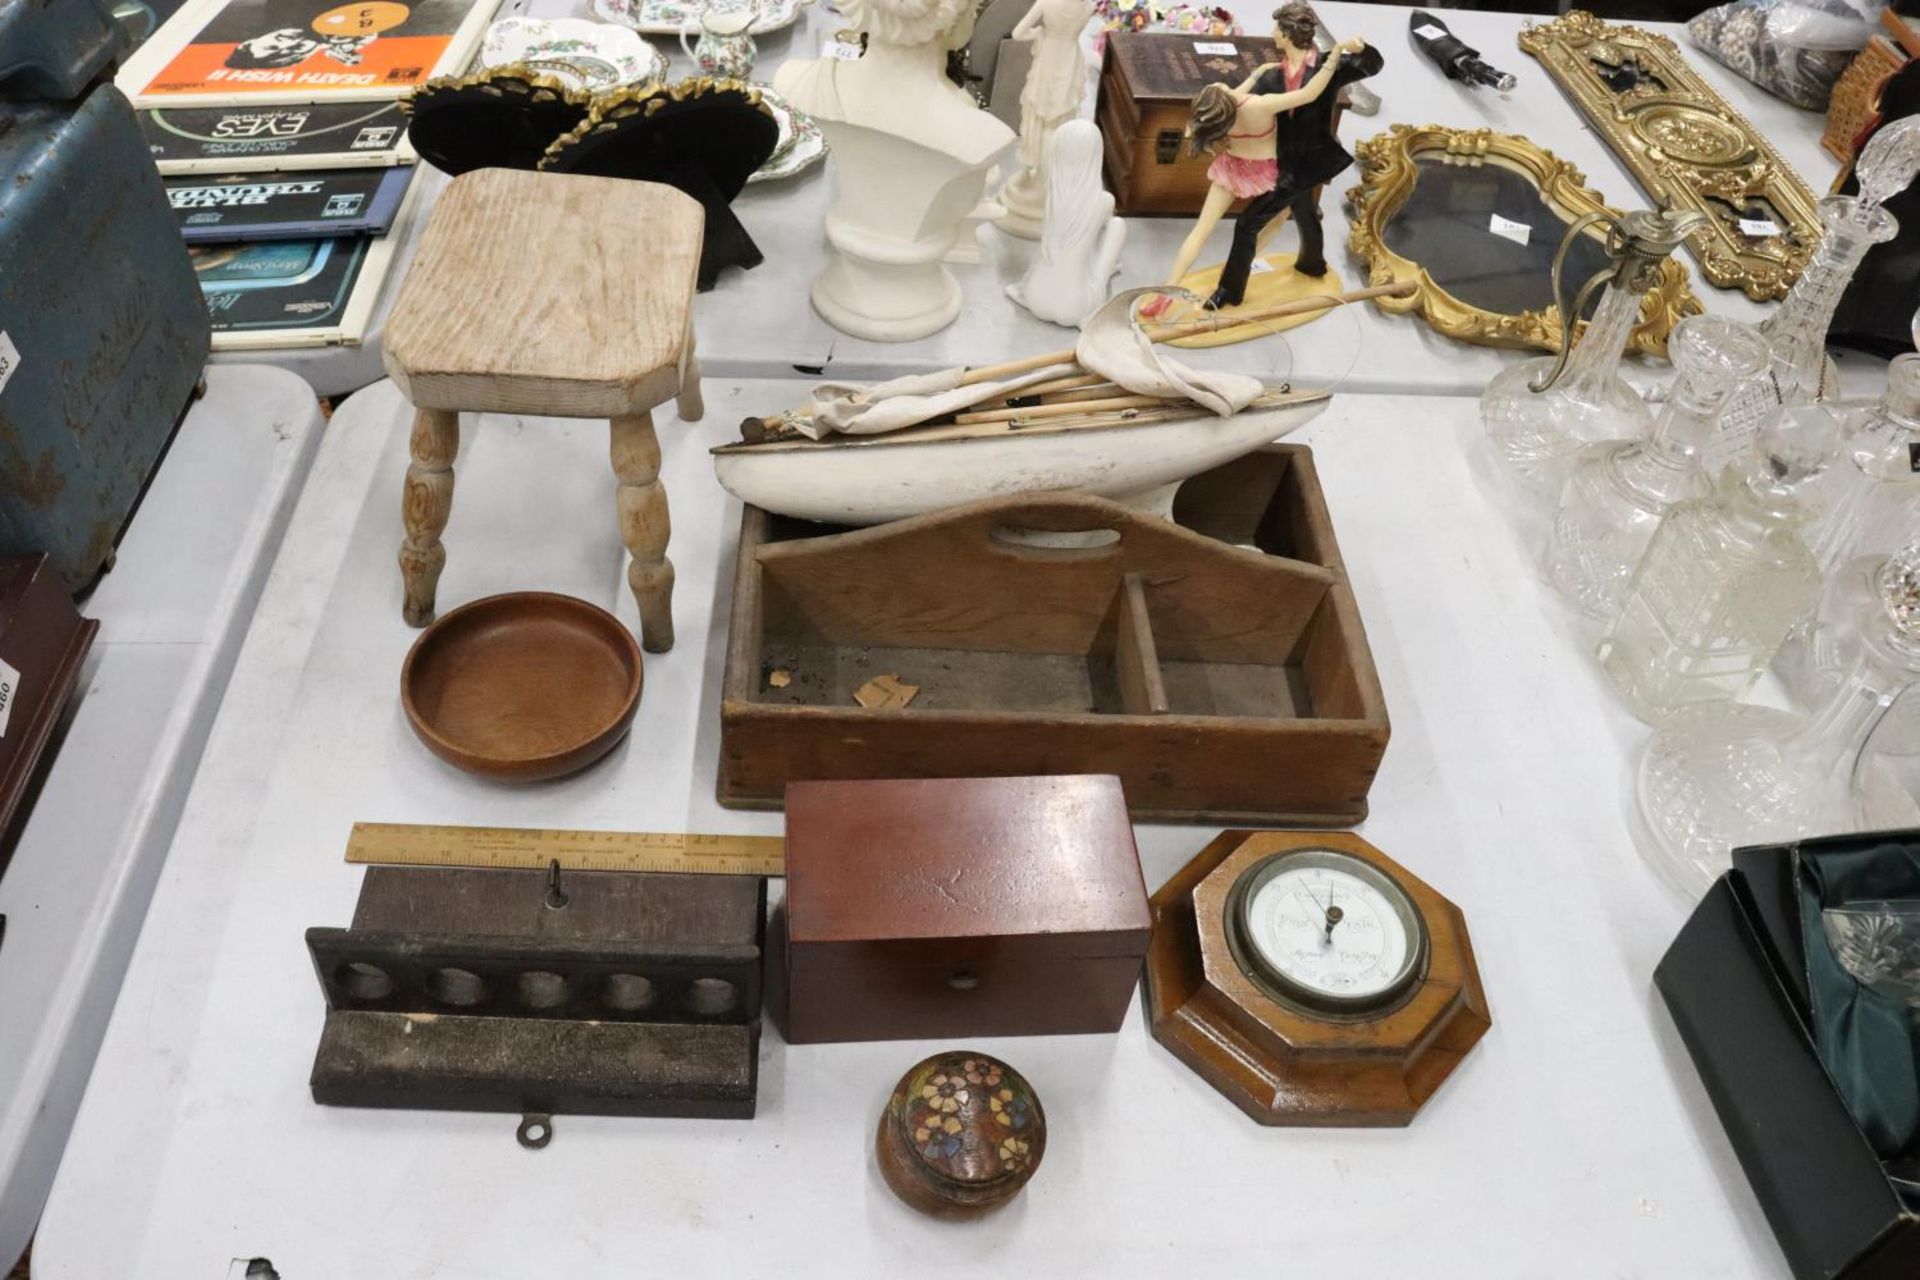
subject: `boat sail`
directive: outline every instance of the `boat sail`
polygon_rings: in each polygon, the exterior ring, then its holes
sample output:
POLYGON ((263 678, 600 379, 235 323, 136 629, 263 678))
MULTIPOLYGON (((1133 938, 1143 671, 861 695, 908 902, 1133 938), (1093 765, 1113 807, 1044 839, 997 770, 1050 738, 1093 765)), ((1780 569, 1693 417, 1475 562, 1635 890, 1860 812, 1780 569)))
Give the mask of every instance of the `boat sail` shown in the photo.
POLYGON ((1088 318, 1075 348, 977 369, 962 367, 865 386, 821 383, 806 406, 743 423, 743 441, 712 449, 717 478, 731 494, 776 514, 843 525, 871 525, 1010 493, 1063 489, 1092 493, 1167 515, 1178 482, 1278 440, 1324 412, 1332 394, 1272 386, 1248 375, 1190 368, 1163 352, 1156 344, 1222 327, 1329 307, 1406 289, 1403 284, 1296 300, 1265 312, 1142 327, 1133 315, 1138 302, 1165 289, 1134 289, 1115 296, 1088 318))

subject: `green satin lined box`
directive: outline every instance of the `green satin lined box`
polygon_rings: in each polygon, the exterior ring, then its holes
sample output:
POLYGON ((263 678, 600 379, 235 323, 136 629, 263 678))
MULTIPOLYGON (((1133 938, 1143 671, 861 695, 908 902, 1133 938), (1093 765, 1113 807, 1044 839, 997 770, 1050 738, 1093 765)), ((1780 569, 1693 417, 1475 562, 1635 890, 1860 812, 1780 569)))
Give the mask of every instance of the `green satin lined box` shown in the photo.
POLYGON ((1736 851, 1734 870, 1713 884, 1656 969, 1655 980, 1730 1141, 1795 1276, 1802 1280, 1909 1280, 1920 1275, 1920 1199, 1911 1180, 1920 1169, 1920 1143, 1884 1160, 1848 1106, 1816 1047, 1813 990, 1801 914, 1802 862, 1835 866, 1877 846, 1920 853, 1920 830, 1835 837, 1736 851))

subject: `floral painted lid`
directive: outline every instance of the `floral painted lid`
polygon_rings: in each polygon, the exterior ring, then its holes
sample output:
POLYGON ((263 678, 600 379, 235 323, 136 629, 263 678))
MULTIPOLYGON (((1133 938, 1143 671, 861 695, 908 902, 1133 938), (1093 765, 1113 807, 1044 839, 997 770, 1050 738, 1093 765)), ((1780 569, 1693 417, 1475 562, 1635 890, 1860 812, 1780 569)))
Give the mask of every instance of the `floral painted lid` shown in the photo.
POLYGON ((895 1089, 889 1111, 911 1153, 933 1181, 975 1192, 1003 1182, 1024 1183, 1040 1162, 1045 1148, 1045 1116, 1030 1086, 1016 1071, 991 1056, 954 1050, 927 1059, 910 1070, 895 1089))

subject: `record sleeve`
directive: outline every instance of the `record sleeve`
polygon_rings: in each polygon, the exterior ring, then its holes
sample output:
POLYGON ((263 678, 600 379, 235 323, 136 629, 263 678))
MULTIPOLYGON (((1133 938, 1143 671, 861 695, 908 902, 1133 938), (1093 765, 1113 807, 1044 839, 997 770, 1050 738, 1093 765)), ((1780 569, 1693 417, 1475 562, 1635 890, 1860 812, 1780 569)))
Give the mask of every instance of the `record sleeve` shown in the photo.
POLYGON ((172 177, 165 181, 169 202, 188 244, 385 234, 392 224, 413 173, 411 166, 379 170, 288 171, 238 175, 172 177))
POLYGON ((128 59, 115 82, 138 105, 292 100, 367 100, 399 97, 431 77, 463 68, 499 0, 352 0, 192 0, 128 59))
POLYGON ((355 236, 248 243, 188 246, 210 312, 214 351, 357 344, 362 340, 412 214, 418 188, 416 184, 404 199, 392 232, 383 237, 355 236))
POLYGON ((294 104, 253 104, 230 107, 149 107, 136 112, 149 152, 163 175, 200 172, 239 173, 290 168, 315 169, 388 166, 412 163, 416 156, 407 141, 407 120, 396 101, 380 102, 321 102, 294 104))

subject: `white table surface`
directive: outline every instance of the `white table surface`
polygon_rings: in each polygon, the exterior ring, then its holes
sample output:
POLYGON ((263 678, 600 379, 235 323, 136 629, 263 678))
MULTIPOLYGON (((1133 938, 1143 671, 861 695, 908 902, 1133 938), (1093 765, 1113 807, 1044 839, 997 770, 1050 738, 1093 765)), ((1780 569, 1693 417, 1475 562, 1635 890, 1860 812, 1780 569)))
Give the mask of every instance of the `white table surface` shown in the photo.
MULTIPOLYGON (((954 325, 929 338, 906 344, 875 343, 839 333, 812 311, 807 286, 822 265, 833 178, 833 158, 794 179, 750 186, 733 206, 767 258, 749 272, 729 271, 695 306, 702 361, 710 375, 766 377, 823 369, 838 377, 865 378, 967 363, 991 363, 1067 345, 1073 332, 1039 321, 1007 300, 1003 289, 1023 275, 1037 246, 988 227, 981 229, 982 263, 952 268, 963 289, 963 308, 954 325)), ((1522 135, 1578 166, 1609 203, 1626 210, 1648 205, 1637 184, 1535 61, 1516 47, 1523 15, 1446 10, 1445 19, 1457 35, 1521 82, 1509 97, 1452 83, 1410 45, 1406 8, 1327 1, 1317 6, 1337 36, 1361 35, 1382 49, 1387 68, 1368 83, 1384 100, 1376 117, 1345 116, 1340 133, 1349 147, 1395 123, 1486 127, 1522 135)), ((1288 367, 1315 386, 1343 377, 1349 391, 1477 394, 1494 373, 1521 355, 1447 340, 1412 316, 1388 316, 1368 306, 1290 332, 1291 355, 1253 354, 1263 370, 1288 367)), ((1838 167, 1817 145, 1825 117, 1773 98, 1696 51, 1676 24, 1643 24, 1676 36, 1699 71, 1765 135, 1820 196, 1838 167)), ((377 345, 393 290, 390 284, 363 347, 232 354, 293 368, 327 396, 351 390, 381 376, 377 345)), ((1132 218, 1114 289, 1161 281, 1191 222, 1184 218, 1132 218)), ((814 57, 824 36, 845 25, 845 18, 816 2, 793 28, 761 37, 755 79, 767 80, 786 57, 814 57)), ((1322 203, 1329 260, 1353 288, 1365 285, 1364 270, 1346 250, 1345 190, 1359 181, 1355 168, 1332 181, 1322 203)), ((1772 307, 1706 284, 1691 256, 1681 253, 1709 310, 1737 319, 1758 321, 1772 307)), ((1849 394, 1877 394, 1881 360, 1842 352, 1841 369, 1849 394)), ((1250 33, 1270 30, 1271 0, 1226 0, 1250 33)), ((526 11, 537 16, 589 15, 588 0, 528 0, 526 11)), ((424 202, 403 246, 391 281, 399 280, 429 208, 424 202)), ((676 40, 648 37, 670 57, 676 76, 691 69, 676 40)), ((1202 264, 1223 259, 1231 232, 1221 228, 1202 264)), ((1098 66, 1087 35, 1088 115, 1098 66)), ((1285 229, 1275 244, 1288 250, 1295 234, 1285 229)), ((1665 366, 1654 365, 1643 380, 1658 381, 1665 366)))
MULTIPOLYGON (((341 859, 354 820, 777 833, 778 815, 722 811, 712 798, 736 505, 714 485, 704 447, 728 438, 740 416, 793 402, 798 386, 709 379, 709 419, 694 429, 660 415, 678 580, 676 649, 648 659, 645 696, 630 737, 609 759, 570 779, 536 787, 491 786, 444 766, 413 740, 397 702, 397 670, 416 633, 402 624, 396 564, 408 413, 384 382, 348 400, 332 421, 240 657, 107 1034, 34 1249, 36 1280, 218 1280, 260 1255, 290 1279, 969 1274, 1068 1276, 1195 1274, 1741 1280, 1785 1275, 1785 1266, 1649 978, 1687 908, 1637 857, 1626 827, 1628 760, 1647 732, 1614 702, 1481 477, 1472 400, 1343 396, 1298 438, 1312 443, 1391 711, 1393 735, 1361 833, 1460 904, 1469 922, 1495 1019, 1491 1031, 1407 1130, 1260 1129, 1149 1038, 1136 1004, 1118 1035, 981 1040, 1032 1080, 1050 1115, 1049 1153, 1024 1196, 984 1224, 941 1225, 895 1203, 870 1163, 871 1125, 898 1074, 941 1043, 903 1042, 789 1048, 769 1023, 762 1041, 759 1116, 750 1122, 558 1117, 552 1146, 532 1153, 514 1143, 516 1116, 320 1108, 306 1086, 324 1007, 301 935, 350 920, 362 873, 341 859)), ((582 595, 638 623, 622 574, 603 425, 491 417, 465 433, 439 599, 443 609, 494 591, 536 587, 582 595)), ((1140 826, 1146 882, 1156 887, 1215 834, 1211 827, 1140 826)))
POLYGON ((278 368, 238 366, 210 370, 207 395, 190 411, 120 545, 116 564, 81 607, 101 624, 42 786, 20 825, 0 885, 0 912, 9 918, 0 954, 0 1266, 24 1251, 51 1183, 148 902, 240 646, 321 432, 318 408, 308 386, 278 368))

